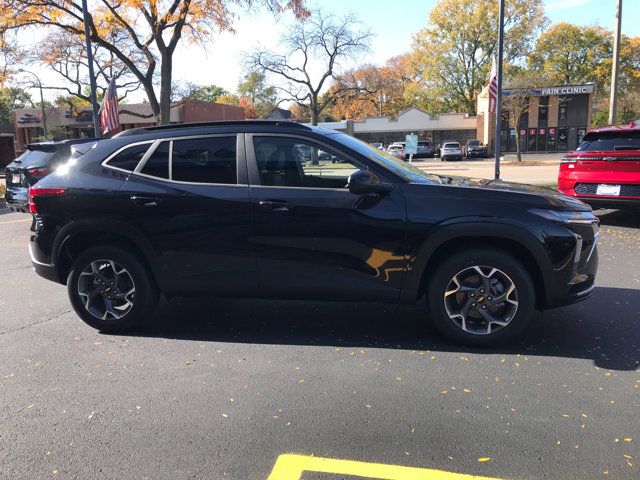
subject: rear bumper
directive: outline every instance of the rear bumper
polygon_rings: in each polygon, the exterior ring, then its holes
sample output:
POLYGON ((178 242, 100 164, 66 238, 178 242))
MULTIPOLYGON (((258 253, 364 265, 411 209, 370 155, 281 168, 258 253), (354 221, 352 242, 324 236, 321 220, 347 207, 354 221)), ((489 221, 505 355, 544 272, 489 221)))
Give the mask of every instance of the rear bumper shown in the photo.
POLYGON ((37 236, 32 234, 29 245, 29 251, 34 271, 43 278, 59 283, 65 283, 60 279, 56 266, 50 263, 51 262, 50 258, 39 246, 37 242, 37 236))
POLYGON ((466 156, 469 158, 475 157, 478 158, 482 158, 486 157, 486 152, 482 151, 468 151, 466 156))
POLYGON ((29 213, 28 204, 28 188, 8 186, 5 193, 5 201, 7 206, 13 211, 27 213, 29 213))
POLYGON ((29 246, 29 254, 31 257, 31 264, 35 272, 42 277, 57 283, 62 283, 58 275, 55 265, 52 265, 42 258, 37 246, 32 240, 29 246))

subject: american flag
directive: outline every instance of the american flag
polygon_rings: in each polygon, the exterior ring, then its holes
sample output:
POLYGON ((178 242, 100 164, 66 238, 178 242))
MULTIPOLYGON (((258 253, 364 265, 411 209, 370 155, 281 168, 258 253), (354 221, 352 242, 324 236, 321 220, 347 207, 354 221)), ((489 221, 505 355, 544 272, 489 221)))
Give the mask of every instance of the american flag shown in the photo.
POLYGON ((489 95, 489 112, 496 112, 497 108, 497 75, 495 57, 492 60, 492 66, 490 75, 490 79, 488 87, 489 95))
POLYGON ((109 84, 102 103, 100 114, 100 119, 101 133, 104 134, 119 130, 119 121, 118 98, 114 79, 112 78, 109 84))

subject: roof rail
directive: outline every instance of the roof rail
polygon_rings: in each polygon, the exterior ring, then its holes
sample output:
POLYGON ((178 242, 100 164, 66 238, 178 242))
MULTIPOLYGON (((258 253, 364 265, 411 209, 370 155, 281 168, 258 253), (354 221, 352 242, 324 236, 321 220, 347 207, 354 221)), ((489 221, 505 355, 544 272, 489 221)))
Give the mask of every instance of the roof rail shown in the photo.
POLYGON ((115 137, 129 136, 149 132, 160 131, 174 129, 184 129, 204 127, 246 126, 280 126, 284 127, 305 129, 310 130, 311 128, 298 122, 277 120, 234 120, 232 121, 217 121, 180 123, 136 128, 126 130, 114 136, 115 137))

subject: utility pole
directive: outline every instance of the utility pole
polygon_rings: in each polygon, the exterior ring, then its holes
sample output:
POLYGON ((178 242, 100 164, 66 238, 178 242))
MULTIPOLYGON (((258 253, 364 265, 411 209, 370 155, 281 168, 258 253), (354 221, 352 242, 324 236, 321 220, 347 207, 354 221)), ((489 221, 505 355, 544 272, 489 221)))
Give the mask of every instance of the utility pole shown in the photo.
POLYGON ((40 97, 41 103, 41 109, 43 128, 43 135, 46 141, 48 131, 47 133, 46 112, 45 105, 43 95, 43 90, 41 81, 39 77, 33 72, 23 69, 18 69, 19 72, 27 73, 34 76, 38 83, 40 97))
POLYGON ((92 110, 94 127, 94 134, 95 138, 101 138, 101 133, 99 115, 99 110, 96 93, 96 83, 94 74, 93 55, 91 43, 89 21, 89 15, 87 5, 87 0, 82 0, 82 4, 84 25, 85 40, 87 52, 87 59, 89 72, 91 95, 92 110))
POLYGON ((617 91, 619 68, 620 47, 621 37, 622 5, 622 0, 617 0, 616 22, 616 26, 614 42, 613 61, 610 95, 609 117, 608 122, 611 125, 617 123, 617 91))
POLYGON ((501 144, 502 102, 502 88, 503 66, 503 54, 504 32, 504 20, 505 0, 500 0, 499 13, 499 26, 497 70, 496 68, 497 84, 496 113, 495 132, 494 146, 495 156, 495 179, 500 180, 500 166, 501 144))

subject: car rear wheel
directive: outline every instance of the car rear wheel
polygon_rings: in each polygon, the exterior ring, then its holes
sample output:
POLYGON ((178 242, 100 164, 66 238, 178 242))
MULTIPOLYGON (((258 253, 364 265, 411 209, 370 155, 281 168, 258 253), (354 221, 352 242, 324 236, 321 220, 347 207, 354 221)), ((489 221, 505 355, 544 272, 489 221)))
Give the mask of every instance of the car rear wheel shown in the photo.
POLYGON ((439 265, 430 280, 427 295, 427 300, 433 323, 440 332, 455 342, 475 346, 493 346, 513 340, 524 330, 532 318, 535 307, 535 291, 533 283, 527 271, 518 260, 504 251, 488 248, 481 248, 457 253, 439 265))
POLYGON ((81 319, 94 328, 107 333, 123 331, 139 324, 152 313, 158 303, 159 291, 149 271, 137 257, 118 247, 106 246, 98 246, 87 250, 78 256, 72 267, 67 280, 68 295, 74 309, 81 319))

